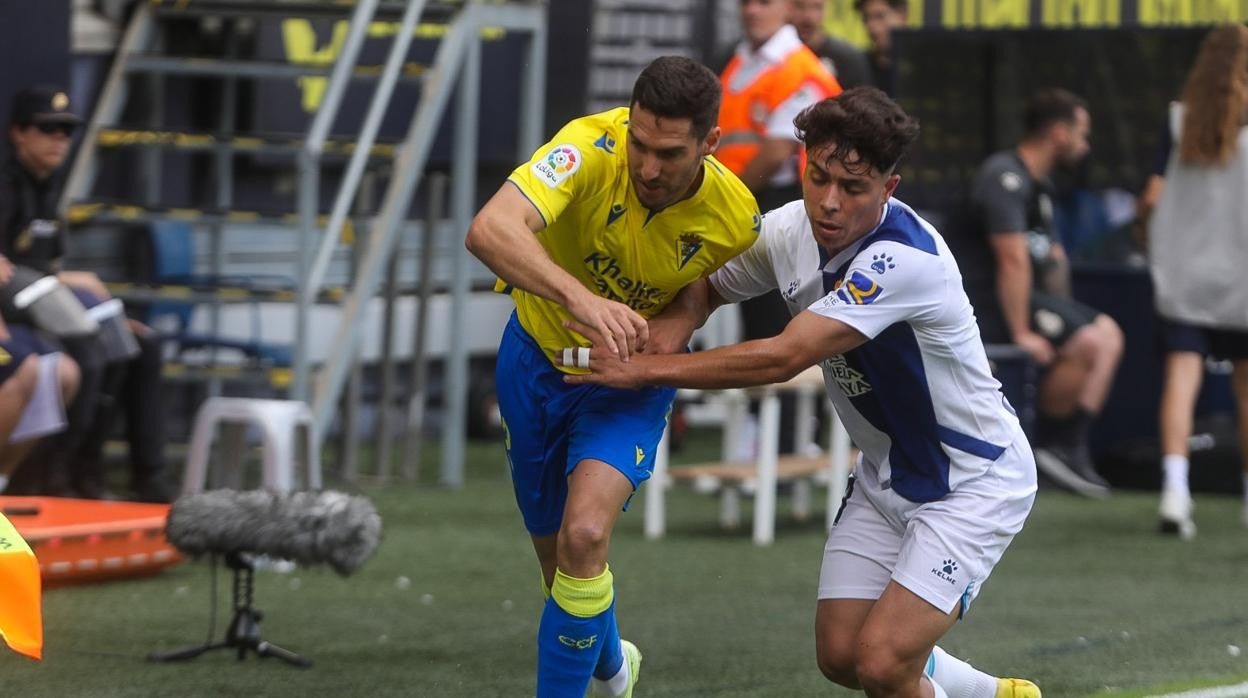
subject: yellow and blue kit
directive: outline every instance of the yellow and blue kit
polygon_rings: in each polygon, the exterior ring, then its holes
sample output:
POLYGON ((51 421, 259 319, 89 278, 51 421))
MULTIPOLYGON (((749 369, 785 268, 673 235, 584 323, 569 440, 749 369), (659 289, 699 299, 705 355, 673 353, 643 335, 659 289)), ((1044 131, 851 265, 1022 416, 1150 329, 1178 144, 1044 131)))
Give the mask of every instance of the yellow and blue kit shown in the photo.
MULTIPOLYGON (((711 157, 704 158, 702 183, 693 195, 653 214, 637 200, 628 172, 626 146, 629 109, 619 108, 571 121, 526 163, 515 169, 509 179, 538 210, 547 225, 536 236, 551 258, 597 295, 625 303, 647 319, 661 312, 685 285, 708 275, 754 243, 761 223, 754 198, 740 180, 711 157)), ((583 458, 601 459, 621 471, 636 486, 649 477, 654 452, 663 430, 673 391, 661 388, 637 391, 563 384, 560 373, 579 370, 555 365, 555 357, 564 347, 589 346, 585 338, 562 327, 571 314, 558 304, 517 288, 508 289, 517 307, 500 346, 497 381, 500 406, 509 436, 508 452, 521 508, 530 533, 541 536, 557 531, 562 517, 566 473, 583 458)))
MULTIPOLYGON (((624 303, 647 319, 661 312, 685 285, 707 276, 755 242, 761 225, 756 202, 739 179, 711 157, 703 158, 703 178, 695 194, 655 213, 646 209, 636 197, 629 174, 626 148, 629 110, 621 108, 573 120, 508 178, 539 211, 546 225, 536 236, 553 260, 597 295, 624 303)), ((675 391, 665 387, 625 390, 599 386, 573 386, 563 383, 564 372, 578 371, 553 363, 563 347, 588 346, 589 342, 561 325, 571 315, 557 304, 519 289, 499 288, 510 292, 516 305, 499 347, 496 385, 515 493, 527 530, 538 537, 553 534, 560 529, 567 495, 567 475, 583 459, 603 460, 628 478, 635 490, 650 474, 675 391)), ((590 677, 618 682, 628 671, 616 621, 612 572, 608 569, 592 579, 577 579, 557 569, 538 631, 537 696, 584 696, 590 677)))

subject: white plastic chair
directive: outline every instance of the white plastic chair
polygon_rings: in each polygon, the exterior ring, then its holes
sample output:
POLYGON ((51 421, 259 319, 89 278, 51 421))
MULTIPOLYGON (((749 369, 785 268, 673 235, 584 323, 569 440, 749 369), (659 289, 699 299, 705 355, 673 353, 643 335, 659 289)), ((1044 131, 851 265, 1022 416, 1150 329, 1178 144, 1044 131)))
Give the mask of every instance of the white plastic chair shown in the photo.
POLYGON ((296 485, 295 448, 297 431, 302 429, 304 449, 304 488, 318 491, 322 486, 320 458, 315 421, 309 406, 302 401, 241 398, 214 397, 206 400, 196 415, 183 482, 182 494, 194 494, 204 490, 208 479, 209 456, 217 425, 221 424, 223 434, 222 475, 228 476, 230 486, 241 488, 246 430, 248 425, 256 425, 263 433, 263 488, 275 491, 291 491, 296 485))

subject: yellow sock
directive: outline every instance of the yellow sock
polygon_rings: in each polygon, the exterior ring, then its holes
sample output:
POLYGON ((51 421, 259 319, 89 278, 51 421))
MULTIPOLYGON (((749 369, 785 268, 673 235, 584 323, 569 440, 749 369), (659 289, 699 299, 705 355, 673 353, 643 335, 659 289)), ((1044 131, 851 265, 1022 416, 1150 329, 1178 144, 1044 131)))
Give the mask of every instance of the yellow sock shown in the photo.
POLYGON ((572 615, 584 618, 594 617, 602 613, 610 607, 614 597, 613 584, 613 577, 608 566, 600 575, 592 578, 582 579, 569 576, 560 569, 556 569, 553 587, 551 593, 558 606, 572 615))

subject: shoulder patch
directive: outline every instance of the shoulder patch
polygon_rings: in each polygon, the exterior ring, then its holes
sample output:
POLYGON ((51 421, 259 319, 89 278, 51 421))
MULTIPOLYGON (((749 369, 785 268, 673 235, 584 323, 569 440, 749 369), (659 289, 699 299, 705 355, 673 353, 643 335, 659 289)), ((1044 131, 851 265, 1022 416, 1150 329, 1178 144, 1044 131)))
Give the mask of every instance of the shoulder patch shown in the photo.
POLYGON ((545 157, 534 162, 531 169, 547 186, 553 189, 578 170, 582 161, 582 155, 575 146, 568 144, 564 144, 553 147, 545 157))
POLYGON ((1007 170, 1001 173, 999 180, 1001 185, 1006 191, 1015 192, 1022 188, 1022 179, 1018 173, 1007 170))

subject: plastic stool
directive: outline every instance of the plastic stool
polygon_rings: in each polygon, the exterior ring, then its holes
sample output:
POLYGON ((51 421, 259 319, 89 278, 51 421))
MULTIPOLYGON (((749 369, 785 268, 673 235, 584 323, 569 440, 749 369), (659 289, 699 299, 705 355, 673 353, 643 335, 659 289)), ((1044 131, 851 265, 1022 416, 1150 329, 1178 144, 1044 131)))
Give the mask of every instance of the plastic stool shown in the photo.
POLYGON ((304 432, 306 475, 304 484, 308 489, 319 490, 322 486, 319 448, 314 418, 307 404, 302 401, 214 397, 205 401, 195 418, 182 489, 183 494, 194 494, 204 490, 207 482, 209 454, 218 422, 223 426, 224 469, 231 477, 235 489, 241 486, 246 425, 256 425, 263 430, 263 487, 273 491, 291 491, 295 484, 294 448, 296 430, 302 427, 304 432))

